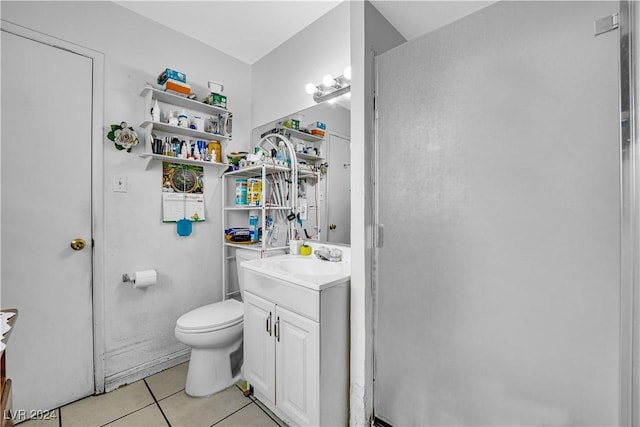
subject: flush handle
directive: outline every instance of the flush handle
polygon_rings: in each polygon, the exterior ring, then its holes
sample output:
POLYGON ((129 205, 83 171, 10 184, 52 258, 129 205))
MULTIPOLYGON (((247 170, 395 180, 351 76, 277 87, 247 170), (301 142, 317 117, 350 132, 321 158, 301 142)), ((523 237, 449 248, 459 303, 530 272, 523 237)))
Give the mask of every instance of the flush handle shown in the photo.
POLYGON ((78 251, 79 251, 85 248, 86 244, 85 240, 79 238, 75 238, 77 239, 74 239, 70 242, 70 246, 73 250, 78 251))

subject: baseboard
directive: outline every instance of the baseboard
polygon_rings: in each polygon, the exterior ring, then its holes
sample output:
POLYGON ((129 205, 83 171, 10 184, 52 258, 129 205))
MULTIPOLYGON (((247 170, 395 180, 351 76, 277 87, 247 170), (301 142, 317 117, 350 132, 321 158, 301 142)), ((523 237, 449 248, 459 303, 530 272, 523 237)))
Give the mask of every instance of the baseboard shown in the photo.
POLYGON ((190 356, 190 347, 184 349, 163 357, 145 363, 116 374, 109 376, 105 378, 105 392, 110 392, 125 384, 129 384, 182 363, 188 361, 190 356))

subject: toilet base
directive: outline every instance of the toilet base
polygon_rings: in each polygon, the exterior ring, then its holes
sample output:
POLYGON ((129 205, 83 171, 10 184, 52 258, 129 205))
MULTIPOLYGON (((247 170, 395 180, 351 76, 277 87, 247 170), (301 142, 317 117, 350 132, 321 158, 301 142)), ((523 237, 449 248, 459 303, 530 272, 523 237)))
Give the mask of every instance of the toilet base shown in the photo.
POLYGON ((192 348, 188 369, 185 391, 187 395, 194 397, 202 397, 209 396, 225 389, 240 381, 241 378, 240 369, 234 369, 239 372, 234 376, 232 364, 233 356, 237 351, 242 351, 240 344, 230 349, 212 349, 192 348))

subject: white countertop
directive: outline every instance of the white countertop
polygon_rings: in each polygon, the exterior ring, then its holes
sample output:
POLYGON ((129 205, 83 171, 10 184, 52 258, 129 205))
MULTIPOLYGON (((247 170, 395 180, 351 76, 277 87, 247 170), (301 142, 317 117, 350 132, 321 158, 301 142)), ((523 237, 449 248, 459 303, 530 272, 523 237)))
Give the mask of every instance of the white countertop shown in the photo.
POLYGON ((319 291, 345 282, 350 281, 351 269, 350 257, 345 257, 343 261, 335 262, 319 260, 314 254, 308 256, 294 255, 282 255, 242 262, 241 266, 246 269, 267 276, 302 286, 314 290, 319 291))

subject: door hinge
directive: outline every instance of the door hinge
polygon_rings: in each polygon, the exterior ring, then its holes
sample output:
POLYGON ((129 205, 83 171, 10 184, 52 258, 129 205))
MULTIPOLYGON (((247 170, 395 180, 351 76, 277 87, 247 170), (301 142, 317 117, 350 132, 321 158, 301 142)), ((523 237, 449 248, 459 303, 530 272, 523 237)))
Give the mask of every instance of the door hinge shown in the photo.
POLYGON ((613 14, 605 17, 594 21, 594 37, 602 34, 619 28, 619 16, 618 12, 613 14))

